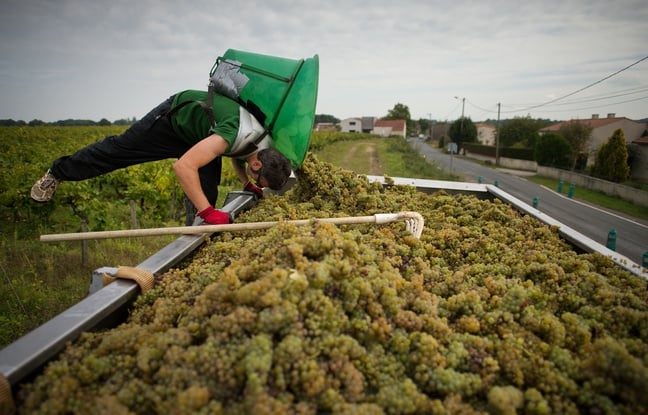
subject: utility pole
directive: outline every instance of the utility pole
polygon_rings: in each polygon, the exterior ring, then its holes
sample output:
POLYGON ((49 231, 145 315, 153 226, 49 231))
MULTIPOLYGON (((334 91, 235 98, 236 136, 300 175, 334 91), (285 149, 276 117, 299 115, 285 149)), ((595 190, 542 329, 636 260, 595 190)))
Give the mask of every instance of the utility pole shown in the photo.
MULTIPOLYGON (((462 99, 461 97, 462 103, 461 121, 460 128, 460 136, 463 131, 463 123, 465 104, 465 97, 463 97, 462 99)), ((458 95, 453 98, 458 99, 459 99, 458 95)))
POLYGON ((498 103, 498 115, 497 120, 496 135, 495 140, 496 138, 496 165, 499 165, 499 134, 500 117, 500 113, 501 103, 498 103))
MULTIPOLYGON (((461 140, 463 140, 463 135, 464 117, 465 101, 465 97, 463 97, 462 99, 461 97, 462 103, 462 109, 461 118, 460 129, 460 133, 459 135, 461 140)), ((459 99, 458 95, 453 98, 458 99, 459 99)))

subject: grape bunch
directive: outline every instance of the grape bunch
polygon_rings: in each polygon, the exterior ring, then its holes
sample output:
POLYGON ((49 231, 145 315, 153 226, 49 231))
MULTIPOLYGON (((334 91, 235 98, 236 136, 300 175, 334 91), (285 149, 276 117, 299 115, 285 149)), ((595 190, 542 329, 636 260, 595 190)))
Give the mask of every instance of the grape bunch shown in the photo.
POLYGON ((427 196, 408 186, 382 186, 320 161, 310 153, 300 170, 296 185, 283 196, 269 195, 236 220, 242 222, 276 220, 282 223, 268 230, 217 234, 180 267, 168 271, 155 287, 138 298, 127 321, 114 329, 83 334, 32 382, 22 386, 18 394, 19 413, 204 414, 618 414, 643 414, 648 406, 648 300, 646 281, 628 273, 600 254, 575 252, 553 229, 501 202, 442 191, 427 196), (315 221, 310 226, 295 226, 284 220, 363 215, 416 210, 426 218, 420 241, 409 234, 403 223, 337 226, 315 221))

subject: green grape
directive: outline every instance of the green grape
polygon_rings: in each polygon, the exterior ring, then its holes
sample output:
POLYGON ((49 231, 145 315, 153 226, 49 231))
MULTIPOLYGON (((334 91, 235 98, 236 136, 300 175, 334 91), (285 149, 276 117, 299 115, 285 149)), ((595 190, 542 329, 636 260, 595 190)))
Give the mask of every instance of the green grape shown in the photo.
POLYGON ((494 414, 501 415, 516 415, 524 403, 524 393, 520 390, 512 386, 505 386, 503 387, 492 387, 488 393, 488 403, 494 414))
POLYGON ((556 228, 542 224, 501 201, 442 191, 427 195, 408 186, 382 185, 319 161, 310 153, 297 174, 297 183, 283 196, 268 195, 237 217, 237 222, 282 221, 268 230, 216 234, 182 264, 159 277, 154 288, 136 299, 127 321, 113 329, 83 334, 52 361, 34 381, 21 385, 16 397, 19 414, 101 413, 130 414, 166 413, 241 414, 289 413, 298 414, 467 414, 504 413, 547 414, 608 413, 635 414, 648 407, 648 296, 645 283, 600 254, 577 253, 561 239, 556 228), (409 235, 403 223, 337 226, 319 222, 300 227, 284 222, 291 219, 361 216, 404 210, 419 211, 426 221, 420 240, 409 235))

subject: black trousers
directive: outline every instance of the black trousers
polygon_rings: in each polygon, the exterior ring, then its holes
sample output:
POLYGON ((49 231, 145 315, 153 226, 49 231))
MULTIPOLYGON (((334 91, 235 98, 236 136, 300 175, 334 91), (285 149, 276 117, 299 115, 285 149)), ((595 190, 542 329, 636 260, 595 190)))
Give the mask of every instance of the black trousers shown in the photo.
MULTIPOLYGON (((50 171, 54 176, 65 181, 79 181, 105 174, 118 169, 142 163, 172 158, 180 158, 191 146, 176 134, 166 113, 170 110, 173 96, 155 108, 120 135, 106 137, 102 140, 89 145, 79 150, 74 154, 62 157, 54 161, 50 171)), ((221 176, 222 158, 218 157, 207 165, 199 169, 200 180, 203 191, 212 205, 216 203, 221 176)))

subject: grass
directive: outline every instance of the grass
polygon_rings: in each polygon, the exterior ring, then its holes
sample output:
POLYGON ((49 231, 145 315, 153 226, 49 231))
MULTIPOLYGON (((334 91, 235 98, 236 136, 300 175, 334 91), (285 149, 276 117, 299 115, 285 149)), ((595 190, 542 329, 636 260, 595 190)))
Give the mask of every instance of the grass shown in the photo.
MULTIPOLYGON (((366 149, 372 147, 376 149, 375 153, 383 169, 382 174, 394 177, 406 177, 442 180, 459 180, 458 178, 443 171, 435 164, 431 163, 422 157, 405 142, 398 138, 367 138, 354 141, 340 141, 327 146, 320 151, 316 153, 319 159, 356 172, 360 174, 371 174, 370 162, 368 157, 358 157, 367 153, 366 149), (349 157, 355 153, 356 157, 349 157)), ((648 220, 648 208, 636 205, 620 198, 607 195, 601 192, 577 187, 574 194, 574 198, 625 214, 640 219, 648 220)), ((527 177, 527 179, 557 191, 559 180, 536 176, 527 177)), ((570 185, 565 185, 562 193, 567 194, 570 185)), ((635 187, 642 188, 635 183, 635 187)))
POLYGON ((4 232, 0 238, 0 248, 4 254, 0 259, 0 297, 4 298, 0 303, 0 349, 81 300, 88 295, 92 272, 99 267, 126 265, 135 266, 170 242, 172 237, 87 241, 87 254, 84 261, 81 242, 42 243, 38 240, 38 236, 32 228, 30 237, 23 237, 28 231, 23 229, 8 234, 4 232))
MULTIPOLYGON (((573 197, 593 204, 638 218, 648 220, 648 208, 636 205, 628 201, 615 197, 607 195, 601 192, 580 187, 576 187, 574 191, 573 197)), ((538 184, 543 185, 550 189, 557 191, 559 186, 559 180, 555 179, 538 176, 531 176, 525 178, 538 184)), ((562 193, 568 194, 569 190, 569 184, 563 184, 562 193)))
POLYGON ((369 137, 351 141, 340 141, 326 146, 315 153, 320 160, 333 164, 342 168, 352 170, 358 174, 379 175, 384 175, 392 177, 406 177, 439 180, 456 180, 456 177, 444 171, 437 165, 428 161, 401 138, 387 138, 369 137), (372 171, 372 166, 379 166, 379 171, 372 171))
POLYGON ((631 187, 644 191, 648 191, 648 183, 642 183, 629 181, 626 181, 621 183, 621 184, 629 187, 631 187))

